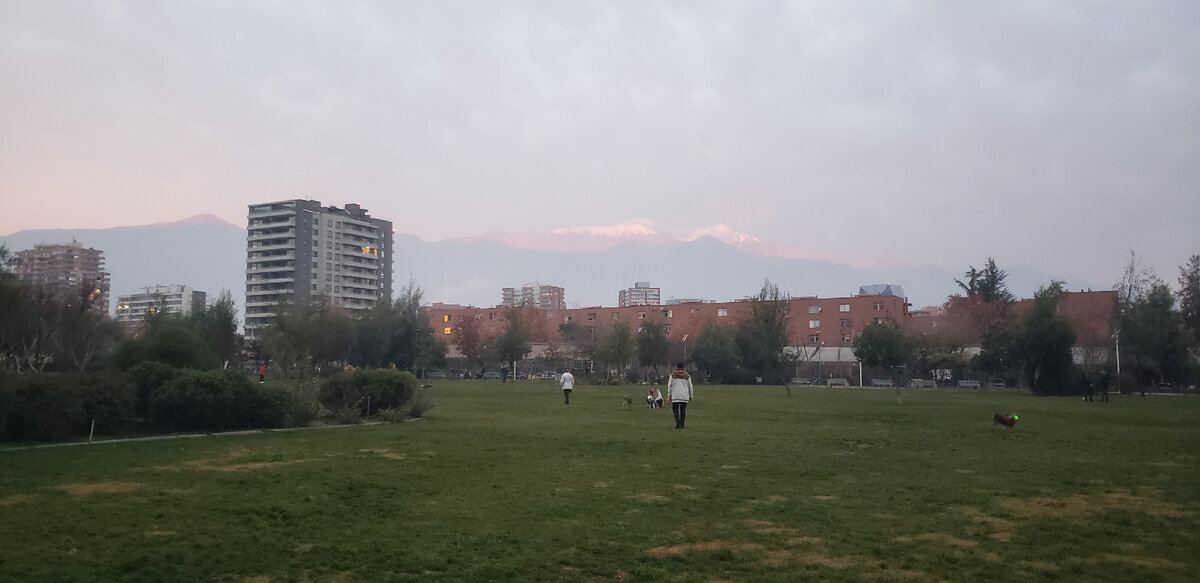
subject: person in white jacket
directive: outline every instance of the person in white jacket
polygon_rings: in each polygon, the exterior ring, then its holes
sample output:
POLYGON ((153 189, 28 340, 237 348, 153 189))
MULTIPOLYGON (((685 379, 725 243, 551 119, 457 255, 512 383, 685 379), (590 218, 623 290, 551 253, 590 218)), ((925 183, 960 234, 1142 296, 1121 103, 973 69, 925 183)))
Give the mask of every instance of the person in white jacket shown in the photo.
POLYGON ((667 386, 668 397, 671 402, 673 414, 676 422, 676 429, 684 428, 687 405, 694 395, 692 382, 690 376, 684 368, 684 362, 678 362, 675 369, 671 374, 667 386))
POLYGON ((572 374, 568 371, 562 374, 559 380, 564 396, 564 404, 569 405, 569 398, 573 388, 574 379, 572 374))

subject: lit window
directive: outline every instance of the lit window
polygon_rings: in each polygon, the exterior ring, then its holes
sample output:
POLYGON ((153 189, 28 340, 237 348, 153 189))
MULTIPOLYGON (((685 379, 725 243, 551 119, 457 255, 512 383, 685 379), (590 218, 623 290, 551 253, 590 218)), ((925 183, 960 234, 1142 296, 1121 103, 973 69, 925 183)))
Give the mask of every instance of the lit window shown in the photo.
POLYGON ((452 327, 445 327, 444 330, 444 334, 447 335, 451 335, 452 333, 452 327))
POLYGON ((444 316, 443 314, 443 322, 449 322, 450 320, 450 316, 449 314, 445 314, 444 316))
POLYGON ((839 304, 839 312, 849 312, 850 310, 850 305, 847 303, 842 303, 844 304, 839 304))
POLYGON ((809 328, 819 328, 820 326, 820 320, 809 320, 809 328))

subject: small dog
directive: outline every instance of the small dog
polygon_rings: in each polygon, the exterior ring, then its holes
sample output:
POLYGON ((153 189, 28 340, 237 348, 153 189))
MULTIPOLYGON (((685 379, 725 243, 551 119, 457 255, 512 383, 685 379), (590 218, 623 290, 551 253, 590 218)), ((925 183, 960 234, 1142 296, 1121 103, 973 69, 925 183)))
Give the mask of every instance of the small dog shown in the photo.
POLYGON ((1018 416, 1015 414, 1003 415, 999 413, 995 413, 993 420, 994 424, 1001 424, 1011 429, 1018 420, 1018 416))

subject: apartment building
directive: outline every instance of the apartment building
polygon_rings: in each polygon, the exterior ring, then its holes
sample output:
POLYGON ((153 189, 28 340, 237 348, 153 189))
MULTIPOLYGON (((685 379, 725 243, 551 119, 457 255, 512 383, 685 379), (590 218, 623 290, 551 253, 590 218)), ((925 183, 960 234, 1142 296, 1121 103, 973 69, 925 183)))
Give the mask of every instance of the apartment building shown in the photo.
POLYGON ((622 307, 640 305, 661 305, 661 288, 651 287, 650 282, 636 282, 633 287, 618 291, 618 306, 622 307))
POLYGON ((207 297, 206 292, 197 290, 185 285, 157 285, 143 288, 138 293, 118 296, 116 311, 116 321, 121 324, 134 324, 143 322, 149 316, 156 313, 174 314, 186 317, 205 308, 207 297))
POLYGON ((535 281, 526 283, 519 290, 515 288, 502 288, 502 298, 501 305, 509 307, 526 305, 541 310, 560 310, 566 308, 564 287, 545 285, 535 281))
POLYGON ((30 284, 48 287, 63 298, 80 297, 86 293, 91 301, 91 309, 98 314, 108 315, 110 275, 106 270, 103 251, 86 247, 73 239, 71 243, 55 244, 36 244, 33 249, 17 251, 13 254, 18 262, 14 272, 20 280, 30 284))
POLYGON ((392 222, 372 217, 358 204, 346 204, 344 208, 323 205, 318 201, 295 199, 250 205, 248 214, 245 315, 245 335, 251 338, 275 316, 277 306, 284 302, 303 309, 316 301, 325 301, 348 310, 367 310, 380 301, 390 301, 392 293, 393 229, 392 222))

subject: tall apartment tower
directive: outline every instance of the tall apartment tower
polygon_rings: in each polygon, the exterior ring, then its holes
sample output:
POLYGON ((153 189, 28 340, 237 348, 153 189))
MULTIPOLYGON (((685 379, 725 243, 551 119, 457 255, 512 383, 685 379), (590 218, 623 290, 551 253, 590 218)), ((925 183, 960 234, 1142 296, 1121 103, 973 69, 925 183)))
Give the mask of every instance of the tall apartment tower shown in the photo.
POLYGON ((131 324, 143 322, 151 314, 159 312, 188 316, 195 312, 206 309, 207 293, 184 285, 158 285, 143 288, 139 293, 118 296, 116 310, 116 321, 121 324, 131 324))
POLYGON ((519 290, 512 288, 502 288, 502 306, 515 306, 526 305, 543 310, 557 310, 566 309, 564 288, 558 286, 544 285, 537 282, 528 282, 519 290))
POLYGON ((66 244, 36 244, 33 249, 17 251, 14 255, 18 262, 14 272, 22 281, 51 288, 63 298, 76 297, 86 293, 91 301, 91 310, 99 314, 107 315, 110 284, 110 274, 104 270, 104 257, 102 251, 85 247, 75 240, 66 244))
POLYGON ((318 201, 296 199, 249 205, 247 236, 245 335, 251 338, 275 316, 277 306, 284 302, 303 309, 323 297, 332 304, 350 310, 367 310, 380 301, 392 301, 393 230, 391 221, 373 218, 357 204, 346 204, 344 208, 323 205, 318 201))
POLYGON ((660 305, 661 301, 661 293, 660 288, 651 287, 649 282, 636 282, 634 287, 625 289, 619 291, 619 296, 618 305, 622 307, 638 305, 660 305))

